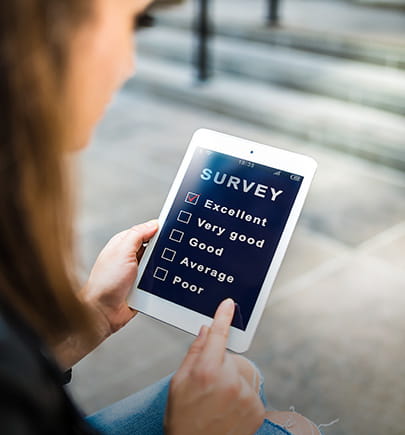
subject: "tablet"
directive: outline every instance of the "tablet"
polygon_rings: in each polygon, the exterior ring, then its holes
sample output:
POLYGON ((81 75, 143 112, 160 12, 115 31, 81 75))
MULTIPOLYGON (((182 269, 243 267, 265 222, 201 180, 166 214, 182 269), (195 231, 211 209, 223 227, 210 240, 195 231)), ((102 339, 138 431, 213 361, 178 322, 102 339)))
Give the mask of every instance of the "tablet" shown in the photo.
POLYGON ((317 166, 312 158, 206 129, 200 129, 193 136, 159 217, 159 230, 148 245, 141 261, 134 289, 131 293, 128 302, 134 309, 196 335, 203 324, 210 325, 217 307, 223 299, 230 297, 235 301, 236 307, 227 345, 229 349, 240 353, 246 351, 250 345, 298 218, 317 166))

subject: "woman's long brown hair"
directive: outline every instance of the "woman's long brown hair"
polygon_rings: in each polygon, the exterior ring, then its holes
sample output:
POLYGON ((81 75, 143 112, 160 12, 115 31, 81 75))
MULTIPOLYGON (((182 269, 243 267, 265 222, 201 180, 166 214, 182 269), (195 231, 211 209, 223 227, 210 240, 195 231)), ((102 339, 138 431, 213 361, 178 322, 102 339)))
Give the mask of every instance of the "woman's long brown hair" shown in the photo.
POLYGON ((85 17, 91 0, 8 0, 0 2, 0 298, 15 309, 45 338, 54 340, 89 324, 87 312, 76 296, 73 274, 72 217, 68 178, 63 154, 70 140, 69 131, 66 127, 67 119, 66 100, 63 93, 64 76, 69 60, 69 41, 76 28, 85 17))

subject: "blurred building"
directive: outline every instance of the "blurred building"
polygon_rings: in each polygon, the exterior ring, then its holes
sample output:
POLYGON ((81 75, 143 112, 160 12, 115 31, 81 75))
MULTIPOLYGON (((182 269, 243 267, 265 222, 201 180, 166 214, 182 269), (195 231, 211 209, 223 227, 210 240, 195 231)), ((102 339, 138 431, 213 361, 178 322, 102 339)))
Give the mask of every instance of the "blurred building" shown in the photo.
POLYGON ((197 0, 184 2, 182 6, 157 14, 157 27, 139 37, 142 60, 134 85, 147 87, 149 92, 239 118, 306 141, 341 150, 400 169, 405 170, 405 5, 402 0, 197 0), (206 50, 202 50, 198 30, 210 35, 206 50), (206 5, 208 24, 200 23, 201 5, 206 5), (196 84, 197 76, 211 75, 204 87, 196 84))

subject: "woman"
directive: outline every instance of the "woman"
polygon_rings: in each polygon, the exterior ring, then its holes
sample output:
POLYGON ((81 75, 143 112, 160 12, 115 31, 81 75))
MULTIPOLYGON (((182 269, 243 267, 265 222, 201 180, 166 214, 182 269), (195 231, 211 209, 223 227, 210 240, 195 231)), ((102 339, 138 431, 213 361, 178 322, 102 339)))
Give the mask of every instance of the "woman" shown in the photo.
POLYGON ((68 379, 68 369, 137 314, 127 306, 126 299, 134 281, 144 245, 157 231, 157 221, 138 225, 113 237, 101 253, 84 288, 80 289, 74 278, 68 152, 83 148, 88 142, 91 132, 115 90, 134 72, 133 24, 149 4, 149 0, 15 0, 0 2, 0 82, 1 104, 0 133, 0 343, 1 433, 5 435, 46 434, 136 433, 201 434, 245 434, 318 433, 317 428, 305 418, 293 413, 266 413, 263 403, 262 386, 258 372, 248 360, 225 352, 225 345, 234 308, 232 300, 225 300, 219 307, 211 327, 203 327, 176 374, 87 418, 84 418, 62 386, 68 379))

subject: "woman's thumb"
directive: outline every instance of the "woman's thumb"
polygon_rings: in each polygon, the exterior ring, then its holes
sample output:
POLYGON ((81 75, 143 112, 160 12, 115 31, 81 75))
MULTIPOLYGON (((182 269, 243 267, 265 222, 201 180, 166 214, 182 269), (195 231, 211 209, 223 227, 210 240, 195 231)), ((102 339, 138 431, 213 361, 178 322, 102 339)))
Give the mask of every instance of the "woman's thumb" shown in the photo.
POLYGON ((141 250, 142 245, 150 240, 156 232, 158 228, 158 221, 155 219, 132 227, 128 230, 127 237, 133 248, 137 251, 141 250))

